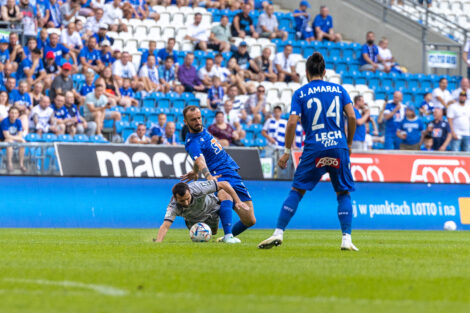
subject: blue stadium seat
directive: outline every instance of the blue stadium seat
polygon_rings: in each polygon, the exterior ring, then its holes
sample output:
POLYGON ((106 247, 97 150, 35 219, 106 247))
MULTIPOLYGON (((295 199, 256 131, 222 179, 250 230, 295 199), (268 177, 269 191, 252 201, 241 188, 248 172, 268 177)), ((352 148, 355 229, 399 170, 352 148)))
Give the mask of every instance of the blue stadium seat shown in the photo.
POLYGON ((165 97, 166 98, 160 98, 156 101, 157 107, 158 108, 170 108, 170 99, 165 97))
POLYGON ((199 106, 200 104, 200 100, 195 98, 194 99, 190 99, 187 101, 188 105, 192 105, 199 106))
POLYGON ((62 134, 57 136, 57 141, 62 142, 72 142, 73 140, 72 136, 67 134, 62 134))
POLYGON ((243 139, 240 141, 242 142, 244 146, 249 147, 253 146, 254 145, 254 141, 253 140, 243 139))
POLYGON ((158 121, 158 114, 156 113, 151 113, 151 114, 147 116, 147 121, 153 123, 157 123, 158 121))
POLYGON ((135 122, 143 123, 145 122, 146 114, 141 112, 142 113, 137 113, 132 116, 132 121, 135 122))
POLYGON ((394 83, 395 89, 400 90, 406 89, 407 87, 406 83, 406 79, 403 77, 398 77, 398 78, 394 80, 394 83))
POLYGON ((107 128, 107 129, 115 127, 114 126, 114 121, 110 119, 106 120, 105 120, 103 124, 103 128, 107 128))
POLYGON ((185 100, 180 98, 176 99, 173 99, 172 102, 172 107, 176 109, 184 109, 185 105, 185 100))
POLYGON ((254 133, 251 131, 246 131, 246 139, 249 140, 254 140, 254 133))
POLYGON ((155 113, 156 112, 155 108, 141 108, 141 112, 145 114, 147 116, 151 114, 151 113, 155 113))
POLYGON ((101 135, 94 135, 89 137, 89 141, 95 143, 108 143, 108 141, 101 135))
POLYGON ((370 77, 367 84, 372 90, 376 90, 376 89, 380 88, 380 79, 377 77, 370 77))
POLYGON ((340 74, 343 75, 343 74, 348 72, 348 65, 344 62, 337 62, 335 66, 335 71, 340 74))
POLYGON ((88 142, 89 140, 88 136, 87 136, 83 134, 76 134, 73 139, 75 143, 76 142, 88 142))
POLYGON ((354 84, 354 79, 352 75, 350 74, 352 73, 347 73, 343 75, 342 76, 342 84, 354 84))
POLYGON ((383 90, 385 89, 379 88, 374 91, 376 101, 377 100, 382 100, 386 99, 386 95, 387 91, 383 90))
POLYGON ((144 99, 143 99, 142 103, 142 107, 147 108, 151 108, 155 107, 155 99, 153 98, 146 98, 144 99))
POLYGON ((25 140, 29 142, 39 142, 43 141, 40 135, 39 135, 35 133, 29 133, 25 136, 25 140))
POLYGON ((359 85, 359 84, 363 85, 367 85, 367 81, 366 76, 361 73, 361 74, 358 75, 354 77, 354 79, 355 85, 359 85))
POLYGON ((391 78, 387 77, 386 78, 384 77, 381 81, 381 87, 385 89, 392 90, 393 88, 393 82, 391 78))
POLYGON ((419 81, 417 77, 413 75, 410 75, 404 79, 408 80, 407 81, 407 87, 410 89, 414 89, 414 88, 418 89, 419 87, 419 81))
POLYGON ((187 101, 195 98, 194 94, 192 93, 187 92, 183 92, 181 96, 185 101, 187 101))
POLYGON ((55 134, 47 133, 48 134, 43 134, 42 139, 42 141, 47 142, 52 142, 57 141, 57 136, 55 134))
POLYGON ((257 146, 261 147, 266 146, 267 142, 265 138, 264 137, 256 139, 254 145, 257 146))
POLYGON ((128 126, 129 126, 129 122, 128 121, 124 121, 120 120, 122 121, 117 121, 116 124, 116 131, 117 133, 121 133, 123 129, 124 128, 128 126))

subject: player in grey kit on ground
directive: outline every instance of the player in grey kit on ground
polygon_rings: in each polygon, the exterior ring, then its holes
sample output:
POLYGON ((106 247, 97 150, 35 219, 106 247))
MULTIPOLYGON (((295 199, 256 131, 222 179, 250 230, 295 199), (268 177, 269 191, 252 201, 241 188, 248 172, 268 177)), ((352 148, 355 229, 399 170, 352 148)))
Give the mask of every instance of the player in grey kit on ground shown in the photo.
POLYGON ((222 242, 229 243, 240 243, 239 239, 232 236, 231 226, 232 216, 232 207, 234 202, 236 210, 248 210, 246 204, 241 201, 235 191, 228 182, 218 182, 214 180, 208 181, 196 181, 188 184, 181 182, 173 186, 172 190, 173 196, 168 207, 164 218, 164 222, 160 228, 157 237, 156 242, 162 242, 168 230, 171 226, 177 216, 183 216, 187 227, 190 228, 195 224, 200 222, 205 223, 211 228, 212 234, 216 235, 220 216, 226 239, 222 242))
MULTIPOLYGON (((284 169, 290 157, 290 148, 294 141, 296 127, 299 119, 306 134, 304 148, 299 165, 296 170, 291 191, 283 204, 278 219, 277 226, 272 236, 260 243, 258 247, 262 249, 267 249, 280 245, 283 241, 283 233, 290 220, 294 215, 300 201, 307 190, 312 190, 325 173, 329 173, 331 181, 337 195, 338 205, 338 216, 343 234, 341 248, 343 250, 358 250, 353 244, 351 238, 352 209, 351 198, 349 192, 354 190, 354 184, 350 168, 350 161, 349 156, 356 126, 356 120, 352 102, 346 90, 340 85, 324 81, 325 69, 325 62, 323 56, 317 52, 308 58, 306 65, 306 74, 309 82, 297 90, 292 97, 291 112, 286 129, 285 142, 285 153, 279 160, 278 165, 284 169), (345 117, 347 117, 347 137, 345 133, 345 117)), ((310 209, 326 209, 324 208, 315 208, 315 203, 310 203, 310 209)))

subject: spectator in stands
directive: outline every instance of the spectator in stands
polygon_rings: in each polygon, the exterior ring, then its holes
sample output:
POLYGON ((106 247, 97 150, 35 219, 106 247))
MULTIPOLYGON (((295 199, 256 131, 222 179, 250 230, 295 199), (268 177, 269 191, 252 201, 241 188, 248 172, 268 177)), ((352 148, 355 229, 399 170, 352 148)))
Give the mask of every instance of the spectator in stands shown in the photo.
POLYGON ((299 5, 299 9, 294 10, 293 14, 295 25, 296 36, 298 39, 305 40, 309 42, 313 41, 315 39, 313 29, 309 26, 310 15, 306 10, 311 7, 308 1, 301 1, 299 5))
MULTIPOLYGON (((427 4, 427 8, 431 8, 432 4, 432 0, 425 0, 427 4)), ((418 0, 419 4, 422 5, 424 4, 424 0, 418 0)), ((402 1, 398 1, 401 2, 403 5, 403 0, 402 1)))
POLYGON ((12 31, 9 35, 9 42, 8 49, 10 53, 10 61, 13 65, 13 69, 16 71, 19 64, 22 60, 23 54, 23 49, 21 44, 18 39, 18 34, 12 31))
POLYGON ((79 12, 81 8, 81 3, 77 0, 71 0, 62 3, 60 8, 61 18, 61 23, 64 27, 68 25, 68 23, 72 22, 79 16, 79 12))
POLYGON ((3 71, 4 67, 4 65, 9 64, 10 64, 10 54, 8 48, 9 41, 5 38, 1 38, 0 41, 0 71, 3 71))
POLYGON ((88 38, 86 47, 83 47, 80 52, 79 57, 83 72, 85 73, 90 70, 94 71, 95 73, 99 73, 103 69, 104 65, 101 61, 101 56, 100 51, 96 49, 97 42, 94 36, 88 38))
POLYGON ((38 82, 45 80, 47 76, 44 66, 44 64, 41 58, 41 50, 37 48, 32 51, 30 59, 26 58, 21 62, 20 66, 19 75, 22 79, 26 79, 30 85, 34 85, 38 82))
MULTIPOLYGON (((14 105, 8 110, 8 118, 5 118, 0 124, 0 141, 8 143, 25 143, 23 136, 23 129, 22 124, 19 118, 20 111, 14 105)), ((12 172, 14 168, 12 163, 13 155, 13 147, 9 145, 6 149, 7 155, 7 168, 8 172, 12 172)), ((24 174, 27 170, 24 164, 24 147, 19 147, 19 151, 18 155, 20 167, 21 170, 24 174)))
POLYGON ((154 55, 150 55, 147 60, 146 64, 142 66, 139 72, 139 76, 141 81, 144 85, 144 87, 147 92, 160 91, 161 87, 159 81, 159 76, 158 69, 156 65, 156 59, 154 55))
POLYGON ((31 59, 31 55, 33 50, 37 48, 38 48, 37 42, 37 38, 35 37, 29 37, 25 47, 23 49, 23 59, 26 58, 31 59))
POLYGON ((33 87, 33 89, 30 93, 30 96, 34 107, 38 105, 39 105, 41 99, 44 95, 44 84, 42 81, 38 81, 33 87))
MULTIPOLYGON (((54 111, 54 115, 58 130, 64 131, 69 134, 75 134, 75 129, 73 125, 74 123, 73 119, 71 118, 67 109, 65 106, 65 97, 61 94, 57 94, 51 107, 52 107, 54 111)), ((64 132, 59 133, 64 135, 64 132)))
POLYGON ((36 16, 35 8, 30 4, 29 0, 20 0, 20 2, 19 7, 22 15, 23 33, 26 39, 26 41, 30 38, 35 38, 37 34, 38 28, 38 22, 36 16))
POLYGON ((188 53, 185 57, 183 65, 178 68, 178 78, 181 83, 185 89, 185 92, 190 92, 199 91, 201 92, 205 90, 204 86, 197 75, 196 68, 192 65, 194 61, 194 53, 188 53))
POLYGON ((278 75, 278 81, 283 82, 300 82, 300 75, 296 72, 295 68, 296 62, 292 53, 293 49, 292 45, 289 44, 284 47, 284 51, 277 53, 274 60, 275 70, 278 75))
POLYGON ((209 48, 211 48, 222 53, 230 51, 231 47, 232 36, 230 30, 228 17, 225 15, 221 17, 220 24, 212 27, 211 32, 209 38, 209 48))
POLYGON ((263 137, 265 137, 267 141, 266 152, 266 156, 271 156, 276 149, 284 148, 285 137, 285 133, 287 121, 281 118, 282 114, 282 108, 279 106, 275 106, 273 109, 273 113, 272 117, 267 120, 264 125, 261 133, 263 137))
POLYGON ((434 108, 432 100, 432 93, 429 92, 424 95, 423 101, 420 106, 419 110, 421 115, 424 116, 428 116, 432 115, 434 108))
POLYGON ((162 137, 165 131, 165 127, 167 122, 167 118, 166 114, 162 113, 161 112, 158 116, 158 123, 156 124, 152 124, 150 131, 150 136, 152 144, 161 144, 162 142, 162 137))
POLYGON ((217 139, 221 146, 226 147, 231 144, 233 140, 240 140, 237 138, 237 134, 234 130, 231 125, 225 122, 224 117, 224 112, 218 111, 216 113, 214 123, 208 127, 208 131, 217 139))
POLYGON ((184 91, 184 87, 176 81, 176 70, 174 65, 174 61, 173 57, 169 56, 165 60, 164 65, 159 67, 159 80, 162 87, 162 91, 165 93, 172 91, 174 91, 180 94, 184 91))
POLYGON ((51 86, 50 93, 50 97, 55 100, 57 94, 61 94, 63 95, 68 91, 73 91, 75 95, 75 92, 73 86, 73 81, 71 77, 70 76, 71 66, 69 63, 65 63, 62 67, 59 75, 56 76, 53 81, 51 86))
MULTIPOLYGON (((52 82, 60 72, 60 70, 59 66, 56 62, 56 60, 52 51, 49 51, 46 55, 45 61, 44 68, 46 72, 46 85, 51 86, 52 82)), ((70 69, 72 69, 72 67, 70 64, 70 69)))
POLYGON ((21 21, 22 17, 21 11, 15 0, 7 0, 5 6, 4 4, 1 8, 1 12, 2 20, 3 22, 18 23, 21 21))
POLYGON ((37 14, 38 26, 42 28, 43 27, 45 26, 49 19, 50 15, 49 5, 49 1, 45 0, 36 0, 36 6, 35 6, 37 14))
POLYGON ((194 23, 188 28, 188 32, 184 39, 189 40, 195 45, 195 50, 207 51, 208 47, 209 33, 207 27, 201 23, 202 19, 202 14, 198 12, 194 16, 194 23))
POLYGON ((119 86, 122 86, 123 81, 121 81, 125 78, 128 78, 134 81, 137 81, 137 73, 134 65, 130 60, 130 55, 127 51, 123 51, 125 52, 122 52, 120 60, 118 60, 113 63, 112 70, 114 77, 116 80, 119 86))
POLYGON ((19 81, 19 87, 17 91, 12 93, 9 97, 14 106, 19 110, 20 114, 20 119, 22 123, 24 132, 26 134, 28 133, 29 123, 28 124, 30 112, 32 108, 32 101, 29 93, 28 93, 30 89, 28 84, 26 80, 19 81))
POLYGON ((137 132, 132 133, 127 139, 125 143, 128 144, 149 144, 151 143, 151 139, 147 136, 146 135, 146 131, 147 129, 145 124, 141 123, 142 124, 138 124, 136 131, 137 132))
POLYGON ((216 110, 220 108, 223 104, 222 100, 224 96, 224 89, 221 85, 220 77, 216 76, 212 76, 212 85, 209 89, 208 92, 208 96, 207 100, 209 109, 216 110))
POLYGON ((80 104, 83 104, 86 96, 87 96, 88 93, 93 92, 95 87, 94 84, 95 74, 92 72, 87 72, 85 75, 85 83, 83 83, 79 91, 80 97, 80 104))
POLYGON ((427 135, 424 135, 423 143, 421 147, 421 151, 432 151, 433 149, 433 137, 429 134, 425 134, 427 135))
MULTIPOLYGON (((63 55, 70 53, 70 50, 63 45, 59 43, 59 36, 55 33, 51 33, 49 36, 49 41, 44 48, 43 52, 46 57, 48 52, 52 52, 54 54, 55 60, 59 65, 63 55)), ((74 56, 74 60, 76 56, 72 53, 70 54, 74 56)))
POLYGON ((60 6, 57 0, 50 0, 49 3, 49 13, 50 11, 49 20, 46 27, 51 28, 58 28, 60 27, 62 22, 62 18, 60 10, 60 6))
POLYGON ((216 74, 216 76, 220 78, 221 84, 223 87, 227 87, 229 85, 228 81, 231 74, 229 69, 223 65, 224 57, 219 53, 215 55, 214 62, 214 67, 216 74))
POLYGON ((63 127, 62 125, 56 126, 55 123, 54 111, 50 105, 50 100, 48 96, 43 96, 40 101, 39 105, 34 107, 31 112, 31 119, 33 122, 36 133, 40 135, 50 132, 56 134, 61 134, 64 132, 60 129, 63 127))
POLYGON ((223 100, 224 103, 229 100, 232 102, 232 109, 239 112, 239 111, 243 109, 243 104, 239 95, 238 89, 236 85, 232 85, 227 89, 227 93, 225 96, 223 100))
POLYGON ((367 131, 366 129, 366 125, 370 117, 370 111, 367 105, 364 100, 363 96, 358 95, 354 97, 354 109, 356 117, 356 131, 353 139, 352 148, 356 150, 367 150, 368 148, 366 142, 366 135, 367 131))
MULTIPOLYGON (((385 148, 390 150, 395 149, 399 149, 401 141, 396 135, 398 125, 402 122, 405 116, 405 108, 402 102, 403 96, 400 91, 395 91, 393 95, 393 101, 386 104, 385 109, 383 113, 383 118, 385 121, 385 148)), ((379 123, 381 122, 379 119, 379 123)))
POLYGON ((113 111, 109 110, 112 106, 112 104, 104 94, 104 81, 97 81, 94 92, 90 93, 86 96, 84 110, 84 116, 87 122, 94 121, 96 124, 96 135, 102 135, 103 126, 104 120, 111 119, 115 122, 121 120, 121 114, 117 111, 113 111))
MULTIPOLYGON (((157 59, 157 60, 161 61, 159 55, 166 55, 167 51, 166 53, 167 48, 163 48, 159 50, 156 49, 156 40, 150 40, 149 43, 148 49, 144 51, 142 55, 141 56, 141 62, 139 67, 141 67, 146 63, 148 58, 150 55, 154 55, 157 59)), ((171 47, 170 42, 172 39, 171 37, 168 41, 167 47, 171 47)), ((173 45, 174 47, 174 43, 173 41, 173 45)))
POLYGON ((245 38, 246 36, 250 36, 254 38, 258 38, 259 36, 254 27, 252 18, 249 15, 251 10, 251 6, 249 3, 245 3, 242 8, 242 12, 238 13, 233 19, 231 26, 231 32, 233 37, 245 38))
POLYGON ((124 80, 123 78, 123 84, 119 91, 121 98, 119 102, 120 105, 126 108, 132 106, 136 107, 140 104, 139 103, 135 98, 135 93, 131 87, 131 82, 129 78, 125 78, 124 80))
POLYGON ((170 122, 167 123, 165 127, 165 130, 162 137, 162 144, 165 145, 177 145, 179 144, 178 139, 176 135, 175 130, 176 130, 175 123, 170 121, 170 122))
POLYGON ((120 88, 117 82, 117 81, 112 74, 112 72, 111 67, 107 66, 103 71, 100 77, 105 85, 105 89, 104 94, 108 99, 111 103, 111 107, 118 103, 121 99, 120 98, 120 88))
POLYGON ((263 116, 266 116, 266 100, 265 87, 262 85, 257 86, 256 92, 250 96, 245 104, 244 111, 246 115, 245 119, 247 120, 247 124, 257 124, 261 123, 263 116))
POLYGON ((433 99, 432 98, 433 106, 436 107, 446 108, 450 105, 456 101, 453 99, 451 94, 447 88, 448 86, 448 82, 446 78, 441 78, 439 81, 439 87, 434 89, 432 93, 433 99))
POLYGON ((448 121, 451 129, 453 139, 451 143, 451 151, 459 151, 470 152, 470 104, 467 103, 467 93, 462 90, 459 96, 458 103, 453 104, 448 107, 447 114, 448 121))
POLYGON ((90 36, 96 33, 98 33, 100 25, 105 23, 105 21, 103 18, 104 12, 102 8, 98 8, 94 10, 94 15, 87 18, 87 20, 84 27, 86 31, 86 34, 90 36))
MULTIPOLYGON (((246 137, 246 132, 242 129, 241 124, 241 111, 240 109, 236 109, 232 100, 227 100, 224 104, 223 110, 224 114, 224 122, 228 124, 234 129, 233 133, 236 138, 242 139, 246 137)), ((238 142, 238 140, 234 140, 231 142, 235 145, 241 145, 241 142, 238 142)))
POLYGON ((116 32, 120 31, 127 32, 127 25, 122 21, 123 17, 123 13, 121 7, 121 0, 114 0, 105 4, 104 9, 104 22, 109 25, 110 30, 116 32))
POLYGON ((271 49, 267 47, 262 50, 262 54, 254 59, 254 61, 257 66, 260 70, 260 78, 259 76, 260 81, 265 81, 263 80, 274 82, 277 80, 277 75, 274 70, 272 61, 270 60, 271 50, 271 49))
POLYGON ((18 91, 16 87, 16 79, 13 77, 8 77, 6 80, 5 86, 4 90, 7 91, 9 98, 9 102, 12 106, 16 98, 16 94, 18 93, 18 91))
MULTIPOLYGON (((470 95, 470 86, 469 79, 464 77, 463 77, 460 82, 460 87, 453 91, 452 94, 453 99, 457 102, 459 99, 460 95, 462 91, 466 92, 467 95, 470 95)), ((467 102, 470 101, 470 99, 467 99, 467 102)))
POLYGON ((374 72, 377 70, 382 71, 386 71, 384 65, 380 63, 380 59, 379 55, 378 48, 374 43, 375 39, 375 35, 373 31, 368 31, 366 37, 366 43, 362 47, 360 62, 361 64, 360 71, 370 71, 374 72))
POLYGON ((425 135, 432 135, 433 141, 432 150, 437 151, 446 151, 448 146, 452 139, 452 132, 449 123, 443 119, 443 108, 435 108, 433 111, 434 120, 429 123, 425 131, 425 135))
POLYGON ((100 45, 101 47, 100 55, 100 59, 103 64, 104 67, 107 67, 112 65, 116 60, 113 56, 112 54, 111 45, 109 41, 107 40, 103 40, 100 45))
POLYGON ((104 23, 100 23, 98 32, 93 35, 96 39, 98 46, 100 46, 102 42, 106 40, 110 42, 111 46, 114 42, 114 40, 113 38, 108 36, 107 33, 108 29, 108 25, 104 23))
MULTIPOLYGON (((177 56, 175 52, 174 47, 176 42, 175 38, 169 38, 167 42, 167 44, 165 48, 160 49, 156 55, 159 64, 163 64, 169 55, 173 58, 173 61, 177 60, 177 56)), ((156 42, 154 41, 150 41, 149 44, 149 50, 147 54, 147 56, 155 51, 156 47, 156 42)), ((146 56, 145 61, 142 62, 146 62, 147 58, 146 56)), ((144 54, 146 53, 145 51, 144 54)))
POLYGON ((209 88, 212 86, 212 79, 216 74, 216 70, 214 66, 214 59, 210 58, 208 58, 207 57, 205 66, 201 67, 198 72, 198 76, 199 78, 206 87, 209 88))
POLYGON ((470 40, 469 38, 465 44, 463 51, 462 57, 464 61, 467 66, 467 78, 470 79, 470 40))
POLYGON ((388 39, 384 37, 379 41, 378 50, 378 54, 380 62, 384 65, 385 71, 385 72, 389 72, 391 71, 397 73, 402 73, 402 71, 400 67, 396 62, 394 57, 393 56, 391 51, 388 47, 388 39))
POLYGON ((400 144, 400 150, 420 150, 423 139, 424 124, 421 119, 417 117, 414 107, 408 106, 405 110, 405 117, 402 122, 398 125, 396 134, 402 141, 400 144))
POLYGON ((8 117, 8 111, 10 107, 10 105, 8 102, 8 93, 5 91, 0 91, 0 123, 4 119, 8 117))
POLYGON ((289 34, 285 31, 279 30, 279 24, 277 18, 274 14, 274 9, 273 5, 267 5, 264 12, 259 16, 257 32, 259 33, 261 38, 267 38, 271 39, 280 38, 283 40, 287 40, 289 34))
POLYGON ((315 18, 313 22, 312 27, 314 30, 316 39, 319 41, 326 40, 336 42, 343 40, 340 34, 334 32, 333 23, 333 19, 329 13, 329 9, 323 4, 320 8, 320 12, 315 18))
POLYGON ((86 133, 87 136, 91 136, 95 134, 96 128, 96 123, 92 121, 88 123, 86 121, 80 114, 78 107, 75 103, 74 95, 71 91, 67 91, 65 95, 65 107, 71 120, 71 124, 73 125, 73 132, 68 132, 74 137, 75 133, 82 134, 86 133))
POLYGON ((79 33, 76 30, 75 22, 70 22, 67 26, 67 27, 62 30, 60 38, 60 43, 73 52, 78 55, 83 46, 82 40, 79 33))
POLYGON ((261 77, 263 77, 262 73, 260 73, 260 69, 251 57, 248 52, 247 47, 247 43, 244 41, 242 41, 239 46, 237 50, 233 53, 232 58, 236 59, 235 70, 240 73, 240 77, 242 74, 244 79, 253 80, 257 80, 259 81, 261 77))

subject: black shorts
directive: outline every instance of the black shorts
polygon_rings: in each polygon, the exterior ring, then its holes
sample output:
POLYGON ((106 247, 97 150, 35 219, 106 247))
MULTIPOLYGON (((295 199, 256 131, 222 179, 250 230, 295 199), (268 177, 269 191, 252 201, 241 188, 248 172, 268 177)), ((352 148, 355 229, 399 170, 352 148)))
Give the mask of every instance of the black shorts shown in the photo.
POLYGON ((207 47, 209 49, 216 51, 220 51, 220 44, 215 43, 211 42, 208 42, 207 47))

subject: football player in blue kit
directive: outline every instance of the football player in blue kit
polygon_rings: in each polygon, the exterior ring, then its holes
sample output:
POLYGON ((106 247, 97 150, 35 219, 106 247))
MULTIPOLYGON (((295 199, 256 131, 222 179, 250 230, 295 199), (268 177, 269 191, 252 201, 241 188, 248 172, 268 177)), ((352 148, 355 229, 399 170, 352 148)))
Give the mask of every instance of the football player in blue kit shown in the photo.
MULTIPOLYGON (((242 202, 247 205, 248 209, 239 209, 235 208, 235 212, 239 215, 240 219, 232 228, 232 234, 226 235, 222 240, 230 240, 230 235, 237 236, 248 228, 254 225, 256 221, 251 197, 242 179, 238 173, 239 167, 236 163, 213 136, 203 127, 200 109, 196 106, 188 106, 183 110, 184 122, 189 131, 185 141, 185 148, 187 152, 194 161, 194 170, 181 177, 183 181, 197 180, 200 173, 208 180, 227 181, 234 189, 242 202)), ((221 219, 225 216, 224 212, 220 212, 221 219)))
POLYGON ((286 130, 285 141, 285 151, 278 164, 281 168, 285 168, 290 157, 290 151, 295 135, 295 131, 299 118, 306 135, 303 153, 295 173, 292 188, 281 209, 276 228, 273 235, 260 243, 258 247, 262 249, 268 249, 283 243, 283 232, 296 211, 300 201, 307 190, 312 190, 325 173, 329 173, 332 184, 337 195, 338 207, 338 217, 341 225, 342 235, 341 249, 358 251, 351 241, 352 208, 350 192, 354 190, 354 183, 350 168, 350 161, 349 157, 356 126, 356 120, 352 102, 347 92, 342 86, 321 80, 325 74, 325 62, 323 56, 317 52, 308 58, 306 65, 306 72, 309 83, 301 87, 292 96, 291 111, 286 130), (345 131, 345 116, 347 120, 347 137, 345 131))

